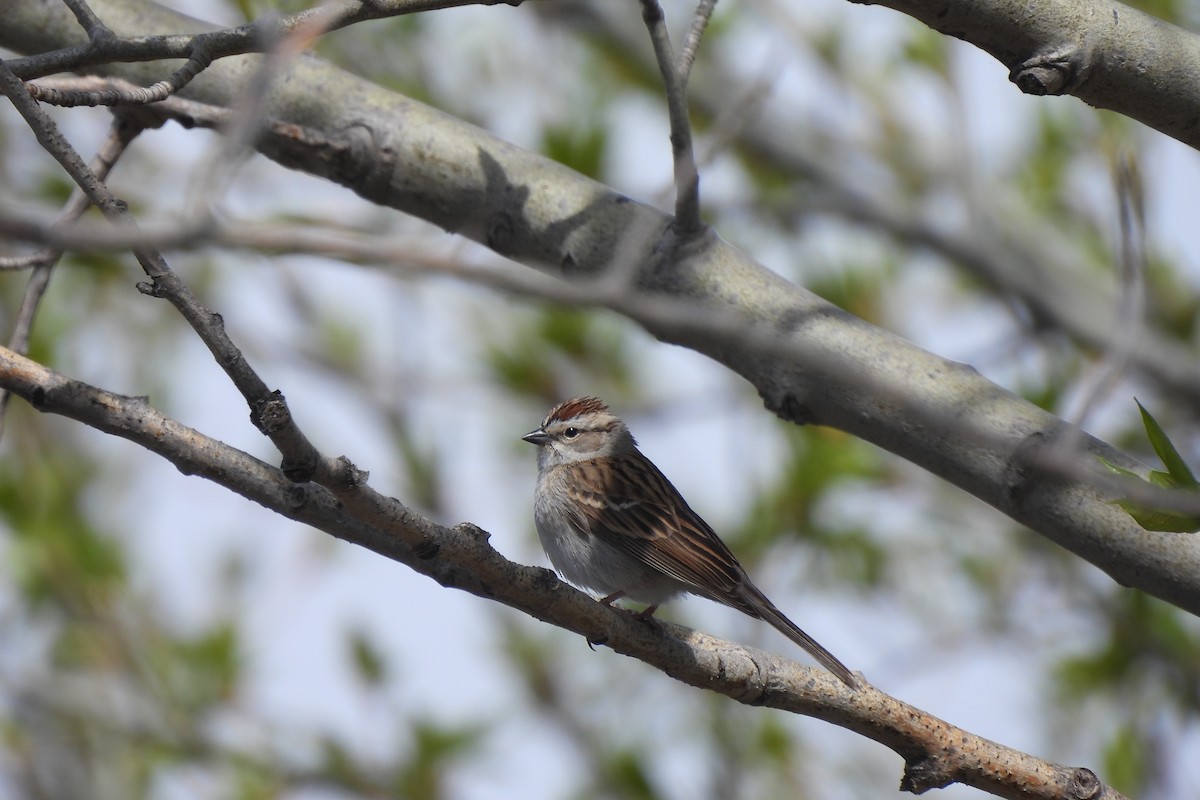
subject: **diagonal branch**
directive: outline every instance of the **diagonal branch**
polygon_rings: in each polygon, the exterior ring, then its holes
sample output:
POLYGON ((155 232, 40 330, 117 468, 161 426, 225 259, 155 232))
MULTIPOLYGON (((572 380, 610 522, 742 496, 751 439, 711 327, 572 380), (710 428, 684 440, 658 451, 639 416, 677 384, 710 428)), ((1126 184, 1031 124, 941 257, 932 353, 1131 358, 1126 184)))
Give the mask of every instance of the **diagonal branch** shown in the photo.
POLYGON ((748 705, 764 706, 825 720, 878 741, 906 759, 902 789, 916 793, 960 782, 1006 798, 1058 800, 1065 797, 1120 800, 1122 795, 1101 783, 1091 770, 1057 765, 1003 746, 963 730, 896 699, 861 681, 860 690, 850 691, 829 673, 668 623, 646 625, 633 614, 605 606, 565 584, 550 571, 511 563, 489 545, 487 533, 467 523, 450 529, 438 525, 389 498, 390 507, 372 521, 347 513, 338 496, 316 484, 296 484, 278 469, 159 413, 144 399, 118 395, 69 378, 0 347, 0 386, 27 400, 37 411, 61 415, 130 441, 165 458, 186 474, 196 474, 282 515, 383 555, 445 585, 514 608, 643 662, 688 685, 713 691, 748 705))

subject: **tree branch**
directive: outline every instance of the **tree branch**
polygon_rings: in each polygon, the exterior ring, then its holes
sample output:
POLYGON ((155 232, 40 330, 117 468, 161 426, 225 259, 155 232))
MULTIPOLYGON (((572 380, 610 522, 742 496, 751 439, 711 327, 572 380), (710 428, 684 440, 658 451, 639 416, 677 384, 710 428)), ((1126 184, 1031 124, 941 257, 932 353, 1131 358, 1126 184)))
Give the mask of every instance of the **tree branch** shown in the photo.
MULTIPOLYGON (((284 456, 284 471, 298 480, 308 480, 321 464, 318 454, 294 423, 280 392, 272 392, 253 370, 242 354, 226 334, 221 317, 204 307, 173 272, 161 252, 153 248, 143 245, 134 247, 134 255, 151 281, 137 286, 144 294, 167 298, 197 332, 216 360, 248 402, 253 423, 279 447, 284 456)), ((37 136, 39 142, 64 168, 92 203, 96 205, 108 220, 138 236, 137 227, 125 204, 113 195, 101 178, 88 167, 60 133, 55 123, 28 94, 25 87, 8 69, 4 62, 0 60, 0 92, 7 96, 37 136)))
POLYGON ((1021 0, 975 0, 948 4, 939 0, 851 0, 858 3, 883 5, 916 18, 936 31, 967 41, 992 55, 1008 69, 1010 80, 1028 95, 1072 94, 1092 106, 1121 113, 1200 150, 1200 127, 1194 123, 1200 104, 1200 83, 1192 77, 1200 72, 1200 36, 1114 0, 1046 0, 1033 7, 1021 0))
MULTIPOLYGON (((18 36, 22 45, 5 44, 16 51, 38 54, 15 60, 9 66, 23 81, 58 72, 74 71, 121 62, 154 61, 177 58, 191 59, 197 51, 205 51, 212 60, 240 54, 263 52, 280 38, 299 32, 332 31, 363 21, 469 5, 520 5, 524 0, 329 0, 309 9, 276 19, 267 19, 234 28, 224 28, 201 22, 202 34, 144 35, 145 27, 133 26, 129 36, 117 36, 101 22, 101 17, 127 18, 119 0, 93 0, 91 5, 100 9, 99 15, 79 0, 73 0, 72 10, 89 35, 89 42, 63 45, 56 35, 34 30, 18 36)), ((27 5, 22 8, 13 8, 14 16, 27 13, 40 16, 48 10, 27 5)))
POLYGON ((451 528, 441 527, 390 498, 385 511, 366 520, 321 485, 293 483, 282 471, 159 413, 145 399, 118 395, 69 378, 0 347, 0 386, 27 400, 38 411, 61 415, 130 441, 165 458, 184 473, 198 475, 278 513, 406 565, 446 586, 498 602, 643 662, 688 685, 717 692, 745 704, 770 707, 831 722, 880 742, 906 759, 901 789, 916 793, 961 782, 1006 798, 1120 800, 1121 794, 1101 783, 1090 769, 1066 767, 1038 759, 970 733, 889 696, 861 680, 859 690, 849 690, 828 672, 664 622, 648 625, 630 613, 603 605, 560 581, 551 571, 511 563, 488 544, 489 534, 468 523, 451 528))
POLYGON ((65 92, 35 83, 26 84, 32 98, 45 103, 62 107, 93 106, 144 105, 160 101, 180 90, 211 64, 211 56, 202 45, 195 48, 185 64, 168 77, 146 88, 101 93, 65 92))
MULTIPOLYGON (((753 164, 767 165, 771 172, 809 188, 779 212, 794 217, 823 211, 879 230, 906 246, 931 250, 1024 305, 1039 328, 1048 326, 1061 331, 1086 348, 1109 353, 1120 348, 1125 337, 1118 312, 1119 288, 1102 273, 1081 266, 1079 252, 1062 244, 1063 235, 1034 214, 1025 213, 1022 202, 992 195, 972 199, 980 204, 974 223, 964 229, 948 225, 945 219, 914 212, 898 199, 862 191, 812 140, 790 134, 798 123, 784 111, 768 106, 757 125, 740 127, 736 144, 753 164)), ((1144 346, 1131 354, 1132 366, 1167 390, 1200 406, 1200 370, 1195 351, 1154 327, 1144 327, 1144 346)), ((569 19, 593 36, 602 35, 630 59, 643 58, 642 69, 652 72, 654 63, 644 58, 638 26, 622 24, 624 19, 607 7, 564 0, 556 20, 569 19)), ((712 120, 726 112, 729 98, 741 94, 740 86, 726 75, 731 70, 716 68, 688 93, 694 107, 712 120)))

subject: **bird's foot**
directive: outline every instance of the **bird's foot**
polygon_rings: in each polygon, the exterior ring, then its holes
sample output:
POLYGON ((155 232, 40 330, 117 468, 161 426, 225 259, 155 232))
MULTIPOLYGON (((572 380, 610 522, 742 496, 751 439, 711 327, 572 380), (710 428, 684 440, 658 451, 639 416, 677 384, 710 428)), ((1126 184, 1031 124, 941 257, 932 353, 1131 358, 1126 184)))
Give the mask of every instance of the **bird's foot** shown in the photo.
POLYGON ((625 591, 620 590, 612 593, 602 598, 600 598, 598 602, 606 606, 610 606, 617 600, 625 596, 625 591))

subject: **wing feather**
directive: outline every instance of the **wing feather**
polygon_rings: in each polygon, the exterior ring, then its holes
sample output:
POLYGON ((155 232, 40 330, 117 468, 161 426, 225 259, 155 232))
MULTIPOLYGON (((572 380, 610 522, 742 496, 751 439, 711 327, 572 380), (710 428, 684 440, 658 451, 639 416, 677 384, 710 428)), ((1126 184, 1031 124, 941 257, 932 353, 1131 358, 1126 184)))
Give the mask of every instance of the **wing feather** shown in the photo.
POLYGON ((573 523, 581 535, 591 535, 686 585, 691 592, 728 605, 756 619, 763 619, 807 651, 851 688, 857 687, 857 679, 847 667, 776 608, 754 584, 736 557, 700 516, 695 513, 661 471, 636 451, 630 454, 609 458, 609 466, 602 468, 597 460, 573 465, 579 471, 570 485, 576 501, 573 523))
POLYGON ((601 469, 597 461, 576 465, 581 478, 574 484, 578 500, 587 510, 581 517, 581 533, 589 533, 690 587, 695 593, 732 606, 754 617, 762 617, 757 609, 742 598, 739 586, 749 580, 744 570, 732 552, 699 515, 694 512, 667 478, 648 460, 636 454, 608 459, 611 469, 601 469))

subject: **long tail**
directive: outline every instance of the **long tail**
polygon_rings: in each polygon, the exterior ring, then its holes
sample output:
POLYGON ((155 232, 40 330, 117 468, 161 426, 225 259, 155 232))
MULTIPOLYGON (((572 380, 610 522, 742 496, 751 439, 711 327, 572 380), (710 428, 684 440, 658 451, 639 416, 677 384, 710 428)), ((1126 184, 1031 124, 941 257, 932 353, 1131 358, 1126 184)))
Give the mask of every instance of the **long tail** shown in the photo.
POLYGON ((743 587, 745 591, 740 599, 743 603, 730 603, 744 612, 767 622, 809 653, 818 662, 837 677, 851 689, 857 689, 859 684, 852 672, 841 662, 814 639, 797 626, 773 605, 758 588, 747 582, 743 587))

